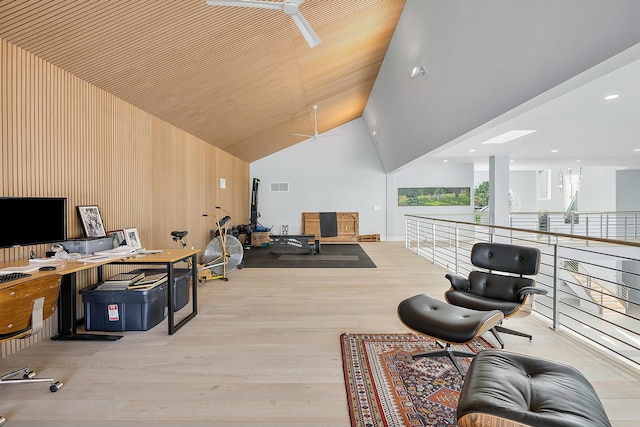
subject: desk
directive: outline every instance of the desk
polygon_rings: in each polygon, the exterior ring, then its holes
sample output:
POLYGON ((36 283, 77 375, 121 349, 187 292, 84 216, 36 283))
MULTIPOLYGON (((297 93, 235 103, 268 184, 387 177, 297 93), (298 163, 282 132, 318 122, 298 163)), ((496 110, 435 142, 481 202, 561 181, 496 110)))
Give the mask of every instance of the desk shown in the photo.
MULTIPOLYGON (((111 260, 110 264, 133 264, 162 265, 166 266, 168 275, 168 334, 172 335, 197 314, 197 285, 198 281, 197 260, 197 255, 200 250, 180 249, 170 249, 157 254, 134 255, 124 259, 111 260), (175 305, 173 288, 174 280, 174 265, 180 262, 187 261, 191 259, 192 281, 192 293, 191 297, 192 303, 192 310, 190 314, 175 325, 174 323, 174 309, 175 305)), ((99 269, 99 276, 101 275, 99 269)))
MULTIPOLYGON (((64 261, 53 262, 46 265, 54 265, 57 270, 47 271, 42 271, 36 270, 28 273, 32 276, 25 278, 3 283, 2 286, 12 286, 20 282, 47 275, 54 274, 58 274, 62 276, 61 281, 60 294, 58 302, 58 335, 53 336, 51 339, 56 340, 106 340, 113 341, 122 337, 117 335, 77 334, 76 303, 76 273, 94 268, 98 268, 100 274, 102 266, 114 260, 109 258, 108 260, 97 262, 81 262, 68 260, 64 261)), ((28 260, 22 260, 2 264, 1 268, 29 265, 28 260)))
MULTIPOLYGON (((197 255, 200 250, 178 249, 170 249, 158 254, 134 255, 128 258, 113 258, 98 262, 65 261, 53 264, 58 268, 51 271, 33 271, 31 277, 8 282, 0 284, 1 287, 12 286, 22 281, 50 274, 58 274, 62 275, 61 287, 58 308, 58 334, 50 338, 53 340, 107 340, 111 341, 119 339, 121 335, 77 333, 77 292, 76 273, 94 268, 98 268, 98 281, 103 281, 103 266, 107 264, 141 264, 166 265, 168 272, 168 328, 168 334, 172 335, 187 322, 197 314, 197 255), (192 312, 184 319, 174 326, 174 303, 173 296, 174 264, 191 259, 192 273, 192 312)), ((28 264, 27 260, 17 262, 3 263, 0 267, 24 266, 28 264)))

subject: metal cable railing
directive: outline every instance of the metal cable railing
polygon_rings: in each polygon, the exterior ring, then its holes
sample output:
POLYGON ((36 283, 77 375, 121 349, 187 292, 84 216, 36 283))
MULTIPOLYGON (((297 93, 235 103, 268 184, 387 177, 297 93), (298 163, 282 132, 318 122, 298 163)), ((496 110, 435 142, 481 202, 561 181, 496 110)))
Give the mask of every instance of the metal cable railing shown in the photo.
POLYGON ((612 212, 598 212, 580 211, 560 212, 543 211, 539 212, 510 212, 510 227, 538 230, 564 234, 577 235, 615 240, 631 241, 640 239, 640 212, 631 211, 627 212, 620 211, 612 212))
POLYGON ((615 354, 635 367, 640 369, 640 243, 521 228, 494 226, 483 224, 414 215, 406 215, 406 248, 453 272, 466 275, 474 268, 469 262, 471 247, 478 242, 499 242, 538 247, 542 254, 540 272, 535 278, 537 285, 548 291, 547 295, 535 297, 534 312, 546 319, 555 330, 569 331, 590 343, 615 354))

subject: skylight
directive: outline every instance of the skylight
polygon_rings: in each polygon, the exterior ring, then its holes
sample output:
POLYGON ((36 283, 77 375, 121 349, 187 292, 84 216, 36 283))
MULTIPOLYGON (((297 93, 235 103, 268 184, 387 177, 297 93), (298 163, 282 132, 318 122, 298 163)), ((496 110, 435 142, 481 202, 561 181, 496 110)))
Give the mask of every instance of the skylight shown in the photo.
POLYGON ((527 135, 538 131, 536 130, 512 130, 500 135, 485 141, 481 144, 502 144, 516 139, 527 135))

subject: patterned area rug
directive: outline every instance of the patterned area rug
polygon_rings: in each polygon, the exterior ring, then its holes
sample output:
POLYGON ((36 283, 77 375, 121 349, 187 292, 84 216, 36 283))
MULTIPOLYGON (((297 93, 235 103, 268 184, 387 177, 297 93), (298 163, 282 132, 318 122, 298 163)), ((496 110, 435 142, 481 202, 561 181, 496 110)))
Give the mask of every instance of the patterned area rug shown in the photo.
MULTIPOLYGON (((412 359, 412 354, 441 349, 434 340, 412 334, 389 335, 379 334, 366 335, 362 334, 350 335, 342 334, 341 341, 343 364, 352 427, 430 426, 447 427, 456 427, 456 407, 462 383, 462 379, 455 367, 447 357, 412 359)), ((493 347, 481 337, 466 345, 454 346, 455 349, 474 352, 493 347)), ((458 358, 465 373, 471 360, 470 358, 458 358)))

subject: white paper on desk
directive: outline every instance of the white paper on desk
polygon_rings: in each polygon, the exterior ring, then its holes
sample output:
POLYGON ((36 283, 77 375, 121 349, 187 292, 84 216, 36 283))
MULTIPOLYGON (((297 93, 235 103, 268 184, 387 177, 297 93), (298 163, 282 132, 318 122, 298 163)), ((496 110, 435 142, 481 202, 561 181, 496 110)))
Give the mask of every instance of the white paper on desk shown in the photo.
POLYGON ((94 255, 118 256, 132 254, 136 252, 136 251, 133 247, 124 245, 126 246, 119 246, 115 248, 107 250, 95 252, 94 255))
POLYGON ((94 255, 92 256, 84 257, 77 260, 79 262, 101 262, 113 259, 119 258, 121 256, 115 255, 94 255))
POLYGON ((8 267, 0 269, 0 274, 21 273, 26 273, 36 271, 41 267, 38 265, 28 265, 26 266, 22 266, 8 267))
POLYGON ((55 263, 59 260, 57 260, 53 258, 31 258, 33 259, 29 259, 29 264, 38 264, 42 265, 43 264, 55 263))

